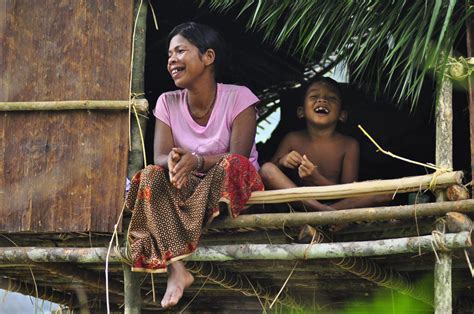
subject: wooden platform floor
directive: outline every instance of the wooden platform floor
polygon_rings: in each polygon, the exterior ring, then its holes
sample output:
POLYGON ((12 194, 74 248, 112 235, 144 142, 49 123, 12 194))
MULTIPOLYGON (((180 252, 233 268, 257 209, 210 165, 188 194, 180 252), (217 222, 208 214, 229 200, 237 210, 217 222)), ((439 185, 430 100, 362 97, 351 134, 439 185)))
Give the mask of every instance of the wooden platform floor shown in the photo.
MULTIPOLYGON (((410 303, 409 313, 429 313, 431 308, 424 303, 410 298, 402 302, 403 295, 342 269, 329 259, 303 260, 254 260, 246 261, 238 260, 215 263, 188 262, 188 266, 195 270, 203 265, 205 270, 195 274, 195 282, 185 293, 181 303, 170 312, 188 312, 263 313, 262 306, 268 311, 278 313, 291 311, 291 307, 276 303, 270 311, 269 304, 287 280, 279 299, 296 305, 292 312, 319 313, 341 313, 359 303, 364 308, 370 310, 377 306, 396 307, 405 302, 410 303), (270 297, 267 301, 262 295, 260 299, 253 295, 244 295, 237 287, 231 288, 223 286, 231 280, 243 280, 246 284, 250 281, 256 290, 263 288, 270 297)), ((0 264, 0 288, 35 295, 35 282, 40 297, 79 308, 81 302, 86 303, 93 313, 106 312, 105 264, 33 263, 29 265, 0 264)), ((335 242, 360 241, 431 234, 436 217, 422 218, 418 222, 397 220, 373 223, 352 223, 337 233, 330 233, 324 225, 321 230, 335 242)), ((367 258, 389 273, 399 272, 411 282, 416 290, 421 289, 432 295, 433 287, 433 271, 436 260, 435 254, 407 254, 367 258)), ((0 246, 7 247, 17 246, 58 247, 108 247, 111 234, 72 234, 3 234, 0 238, 0 246)), ((271 230, 233 231, 218 232, 210 231, 202 236, 201 246, 244 243, 263 244, 288 244, 296 242, 299 228, 286 228, 271 230)), ((471 276, 463 250, 458 250, 453 253, 453 305, 459 313, 473 309, 470 300, 474 300, 474 280, 471 276)), ((159 304, 166 285, 166 275, 153 275, 154 290, 151 276, 140 275, 143 300, 143 313, 161 311, 159 304)), ((110 304, 113 311, 123 312, 123 269, 121 263, 109 263, 108 268, 110 304)), ((468 251, 473 258, 474 252, 471 247, 468 251)))

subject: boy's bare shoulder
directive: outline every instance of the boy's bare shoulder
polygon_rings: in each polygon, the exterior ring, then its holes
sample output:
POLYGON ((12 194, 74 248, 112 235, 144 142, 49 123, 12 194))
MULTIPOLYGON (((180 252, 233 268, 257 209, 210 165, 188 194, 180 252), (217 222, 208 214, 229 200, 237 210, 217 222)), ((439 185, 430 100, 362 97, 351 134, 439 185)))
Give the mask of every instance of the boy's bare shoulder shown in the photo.
POLYGON ((304 130, 298 130, 300 131, 296 131, 288 132, 286 135, 286 137, 293 138, 300 138, 305 137, 306 133, 304 130))
POLYGON ((354 138, 349 136, 338 133, 338 136, 341 141, 345 146, 354 147, 358 147, 359 145, 358 141, 354 138))

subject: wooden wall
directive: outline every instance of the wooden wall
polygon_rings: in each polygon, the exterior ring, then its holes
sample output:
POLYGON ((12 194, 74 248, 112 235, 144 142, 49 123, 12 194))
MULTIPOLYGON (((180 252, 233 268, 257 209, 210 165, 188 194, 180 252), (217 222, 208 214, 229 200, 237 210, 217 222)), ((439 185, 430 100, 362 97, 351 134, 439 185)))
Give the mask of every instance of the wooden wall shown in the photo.
MULTIPOLYGON (((0 232, 30 231, 35 232, 82 232, 86 231, 111 232, 123 205, 128 151, 128 113, 124 111, 83 111, 79 110, 2 112, 0 107, 0 232)), ((128 100, 130 55, 133 12, 133 0, 44 0, 40 1, 18 0, 0 0, 0 101, 107 100, 128 100)))

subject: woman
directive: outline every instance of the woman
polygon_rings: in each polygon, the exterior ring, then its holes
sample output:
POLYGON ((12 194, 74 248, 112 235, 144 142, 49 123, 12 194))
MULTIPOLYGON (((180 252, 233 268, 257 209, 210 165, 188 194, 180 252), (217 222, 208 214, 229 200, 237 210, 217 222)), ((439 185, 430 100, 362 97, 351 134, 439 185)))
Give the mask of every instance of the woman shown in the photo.
POLYGON ((169 47, 167 69, 179 90, 165 93, 160 96, 154 111, 156 119, 154 147, 154 165, 146 167, 133 178, 131 189, 127 197, 127 206, 133 211, 129 231, 129 239, 133 262, 132 271, 159 272, 168 271, 167 289, 161 303, 165 309, 177 304, 185 288, 192 284, 193 278, 180 260, 193 252, 196 248, 203 224, 208 223, 219 214, 219 203, 226 204, 233 218, 239 215, 252 191, 264 189, 258 173, 257 154, 255 146, 256 116, 255 105, 259 100, 247 87, 216 83, 216 75, 222 70, 224 53, 222 40, 218 33, 210 27, 192 22, 188 22, 175 27, 168 36, 169 47))

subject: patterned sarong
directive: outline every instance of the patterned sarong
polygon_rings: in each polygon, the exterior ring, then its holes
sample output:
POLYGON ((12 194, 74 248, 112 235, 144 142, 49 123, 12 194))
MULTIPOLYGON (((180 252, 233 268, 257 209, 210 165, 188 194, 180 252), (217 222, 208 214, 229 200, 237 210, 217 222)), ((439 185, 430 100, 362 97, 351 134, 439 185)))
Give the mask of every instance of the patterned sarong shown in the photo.
POLYGON ((185 257, 195 251, 200 237, 203 225, 211 222, 213 218, 219 215, 219 204, 226 204, 230 215, 235 218, 245 209, 245 205, 252 191, 263 190, 263 184, 256 170, 246 157, 235 154, 223 157, 204 177, 197 174, 191 174, 184 188, 178 189, 170 184, 166 168, 151 165, 138 172, 132 179, 131 187, 127 195, 126 205, 132 212, 128 235, 132 261, 132 271, 138 271, 156 273, 165 272, 167 264, 185 257))

